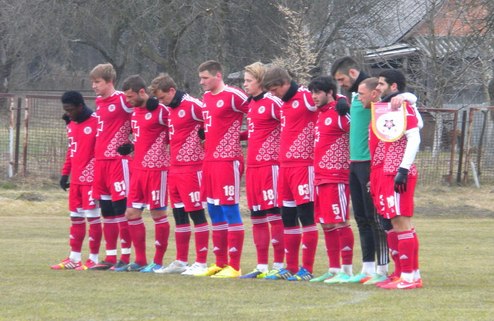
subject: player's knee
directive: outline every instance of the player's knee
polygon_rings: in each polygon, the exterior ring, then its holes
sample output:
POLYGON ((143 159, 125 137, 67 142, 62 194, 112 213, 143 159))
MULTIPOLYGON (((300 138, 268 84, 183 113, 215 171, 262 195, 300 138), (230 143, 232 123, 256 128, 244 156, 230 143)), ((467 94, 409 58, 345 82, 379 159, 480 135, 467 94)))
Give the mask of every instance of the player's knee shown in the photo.
POLYGON ((297 216, 297 211, 296 207, 285 207, 285 206, 281 208, 282 219, 284 227, 295 227, 299 225, 298 223, 297 216))
POLYGON ((211 222, 214 224, 219 223, 223 223, 227 222, 227 219, 223 211, 221 206, 208 203, 208 212, 211 219, 211 222))
POLYGON ((229 224, 241 224, 242 222, 238 203, 233 205, 222 205, 221 207, 226 217, 229 224))
POLYGON ((114 212, 111 200, 100 200, 100 203, 101 213, 103 217, 108 217, 116 215, 114 213, 114 212))
POLYGON ((313 202, 309 202, 297 206, 297 214, 302 226, 306 226, 315 224, 314 217, 314 204, 313 202))
POLYGON ((207 223, 207 221, 204 209, 199 210, 190 212, 189 213, 191 218, 195 226, 205 224, 207 223))
POLYGON ((121 215, 125 213, 126 211, 126 204, 127 202, 126 198, 116 201, 112 201, 112 204, 115 215, 121 215))
POLYGON ((190 224, 189 218, 184 208, 173 208, 172 210, 176 225, 185 225, 190 224))

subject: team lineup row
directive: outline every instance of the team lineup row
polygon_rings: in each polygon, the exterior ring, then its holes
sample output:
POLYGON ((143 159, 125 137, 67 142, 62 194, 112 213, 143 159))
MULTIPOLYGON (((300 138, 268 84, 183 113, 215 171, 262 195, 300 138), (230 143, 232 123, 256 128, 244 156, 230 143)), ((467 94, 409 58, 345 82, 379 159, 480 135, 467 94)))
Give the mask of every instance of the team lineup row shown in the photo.
POLYGON ((293 81, 288 72, 278 67, 267 68, 258 61, 244 68, 244 90, 224 84, 221 63, 211 60, 199 65, 198 72, 204 94, 201 101, 180 90, 169 75, 163 74, 153 79, 149 87, 139 75, 133 75, 124 80, 121 92, 115 89, 116 72, 111 64, 98 64, 91 72, 92 87, 97 96, 95 112, 88 108, 79 92, 69 90, 61 97, 69 144, 60 182, 62 189, 69 188, 70 232, 70 255, 51 269, 102 270, 172 273, 219 278, 259 278, 278 280, 322 282, 330 284, 349 283, 373 284, 388 289, 409 289, 423 287, 418 266, 418 238, 411 221, 417 170, 413 164, 420 142, 421 117, 414 106, 417 97, 405 91, 405 78, 399 70, 385 70, 376 78, 367 76, 352 57, 343 57, 333 62, 331 76, 313 78, 306 89, 293 81), (245 232, 239 208, 241 179, 245 165, 246 200, 251 214, 253 239, 257 255, 257 264, 252 272, 241 275, 240 264, 245 232), (386 118, 380 129, 396 131, 400 123, 406 125, 393 140, 383 139, 371 122, 371 103, 388 102, 390 111, 402 111, 403 119, 386 118), (354 275, 352 270, 354 238, 349 221, 350 194, 362 251, 362 271, 354 275), (318 239, 318 223, 322 226, 328 260, 328 271, 315 278, 313 269, 318 239), (175 222, 176 259, 169 265, 162 264, 170 232, 167 212, 168 198, 175 222), (145 207, 150 211, 155 231, 155 251, 152 263, 146 260, 146 230, 142 216, 145 207), (88 222, 89 257, 83 264, 81 252, 88 222), (189 244, 194 233, 195 262, 188 266, 189 244), (215 262, 207 267, 210 229, 215 262), (343 96, 337 94, 338 86, 353 93, 351 103, 343 96), (99 260, 99 249, 104 236, 105 260, 99 260), (396 269, 388 276, 389 253, 396 269), (248 140, 245 162, 241 144, 241 140, 248 140), (244 115, 247 119, 247 131, 241 131, 244 115), (272 265, 269 269, 269 249, 273 247, 272 265), (120 238, 121 255, 117 260, 117 243, 120 238), (136 258, 130 262, 131 245, 136 258))

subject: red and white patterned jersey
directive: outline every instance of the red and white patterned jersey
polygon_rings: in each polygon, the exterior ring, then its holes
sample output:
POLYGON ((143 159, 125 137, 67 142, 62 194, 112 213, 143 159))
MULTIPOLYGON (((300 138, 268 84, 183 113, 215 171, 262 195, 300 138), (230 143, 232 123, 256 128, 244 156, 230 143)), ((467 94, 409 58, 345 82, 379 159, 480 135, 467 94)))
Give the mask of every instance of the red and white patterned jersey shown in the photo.
POLYGON ((96 159, 113 159, 123 157, 117 153, 117 148, 123 144, 130 143, 129 136, 131 132, 131 127, 130 120, 133 109, 125 105, 126 99, 123 93, 119 91, 115 91, 112 95, 106 98, 99 96, 97 97, 95 102, 96 106, 96 114, 98 118, 98 129, 95 150, 95 155, 96 159))
POLYGON ((340 116, 335 108, 337 101, 333 101, 319 109, 315 132, 314 149, 314 161, 315 183, 316 185, 328 183, 349 183, 349 166, 350 162, 349 153, 349 140, 350 118, 348 114, 344 116, 340 116))
POLYGON ((281 123, 280 154, 279 158, 280 162, 280 166, 285 167, 313 165, 314 153, 314 137, 315 125, 317 118, 316 108, 309 91, 303 87, 299 87, 297 93, 288 101, 283 103, 281 110, 281 123))
POLYGON ((201 140, 198 135, 198 130, 203 126, 202 105, 201 101, 186 94, 182 97, 180 105, 174 108, 168 107, 169 113, 169 130, 171 166, 182 166, 202 164, 204 157, 204 149, 202 145, 201 140))
POLYGON ((369 148, 371 159, 371 168, 374 167, 379 167, 383 166, 385 153, 385 143, 378 138, 374 133, 372 129, 372 123, 369 127, 369 148))
MULTIPOLYGON (((407 138, 404 134, 400 139, 394 142, 385 142, 385 151, 383 169, 383 175, 395 175, 399 168, 404 156, 407 143, 407 138)), ((407 121, 406 131, 413 129, 419 129, 418 124, 418 119, 416 114, 417 110, 411 106, 407 101, 406 103, 406 113, 407 121)), ((417 176, 417 169, 414 163, 409 170, 409 176, 417 176)))
POLYGON ((264 166, 269 165, 278 164, 280 137, 280 112, 282 100, 268 93, 264 93, 261 97, 254 97, 249 101, 247 118, 248 124, 248 138, 247 165, 250 167, 264 166))
POLYGON ((240 133, 243 117, 248 111, 247 101, 247 97, 243 91, 237 88, 226 85, 222 91, 214 95, 210 92, 206 92, 203 97, 203 109, 204 129, 206 138, 205 141, 205 156, 204 161, 216 161, 239 160, 243 159, 243 155, 240 143, 240 133))
POLYGON ((72 121, 67 125, 68 149, 67 148, 66 159, 62 171, 62 175, 71 175, 71 184, 92 185, 94 178, 94 166, 95 158, 94 149, 98 124, 98 120, 94 112, 89 118, 80 123, 72 121))
POLYGON ((170 164, 168 129, 168 110, 164 105, 160 104, 154 111, 148 111, 144 106, 135 108, 132 117, 132 130, 134 138, 134 158, 132 163, 134 168, 152 170, 166 170, 170 164))

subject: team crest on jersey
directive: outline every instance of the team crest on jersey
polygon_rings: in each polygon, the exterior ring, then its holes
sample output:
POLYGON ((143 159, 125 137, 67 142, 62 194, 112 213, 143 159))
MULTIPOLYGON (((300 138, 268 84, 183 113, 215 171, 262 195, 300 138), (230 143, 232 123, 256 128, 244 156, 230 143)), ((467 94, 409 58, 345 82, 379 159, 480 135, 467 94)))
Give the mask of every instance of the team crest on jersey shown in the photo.
POLYGON ((223 100, 219 100, 216 105, 219 109, 220 108, 224 106, 224 101, 223 100))
POLYGON ((298 108, 299 104, 299 102, 298 101, 294 101, 292 104, 293 109, 294 108, 298 108))
POLYGON ((148 112, 147 114, 146 112, 145 118, 146 120, 150 120, 152 117, 152 113, 148 112))
POLYGON ((259 114, 263 114, 265 112, 266 108, 264 106, 260 106, 258 112, 259 114))
POLYGON ((86 135, 87 135, 91 134, 92 130, 91 127, 85 127, 84 130, 83 130, 86 135))
POLYGON ((332 121, 333 120, 329 117, 325 119, 324 124, 327 126, 331 125, 332 121))
POLYGON ((108 109, 110 112, 114 112, 116 108, 117 107, 113 104, 109 105, 108 109))
POLYGON ((181 118, 185 117, 185 113, 186 114, 184 110, 180 110, 178 114, 179 117, 181 118))

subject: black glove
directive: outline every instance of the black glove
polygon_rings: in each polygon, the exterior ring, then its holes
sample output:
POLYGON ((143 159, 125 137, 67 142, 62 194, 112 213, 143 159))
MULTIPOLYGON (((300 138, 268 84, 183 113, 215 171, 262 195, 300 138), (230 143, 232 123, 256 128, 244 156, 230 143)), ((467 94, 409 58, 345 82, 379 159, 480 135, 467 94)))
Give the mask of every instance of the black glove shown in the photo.
POLYGON ((117 150, 118 153, 123 156, 127 155, 133 152, 134 150, 134 145, 130 143, 126 143, 118 147, 117 150))
POLYGON ((68 175, 62 175, 60 179, 60 181, 59 183, 61 188, 65 191, 67 191, 67 187, 68 189, 70 185, 68 181, 69 177, 68 175))
POLYGON ((407 178, 409 170, 404 168, 400 167, 394 179, 394 191, 398 193, 401 193, 406 192, 407 178))
POLYGON ((154 111, 159 105, 159 100, 155 97, 150 97, 146 102, 146 109, 149 111, 154 111))
POLYGON ((67 126, 70 122, 71 121, 69 115, 65 114, 63 114, 62 118, 65 122, 67 126))
POLYGON ((340 116, 344 116, 349 112, 350 108, 346 98, 342 97, 337 100, 337 103, 335 107, 336 110, 340 116))
POLYGON ((198 136, 201 140, 205 140, 205 133, 203 128, 199 128, 198 131, 198 136))

